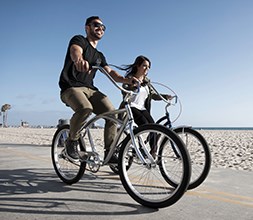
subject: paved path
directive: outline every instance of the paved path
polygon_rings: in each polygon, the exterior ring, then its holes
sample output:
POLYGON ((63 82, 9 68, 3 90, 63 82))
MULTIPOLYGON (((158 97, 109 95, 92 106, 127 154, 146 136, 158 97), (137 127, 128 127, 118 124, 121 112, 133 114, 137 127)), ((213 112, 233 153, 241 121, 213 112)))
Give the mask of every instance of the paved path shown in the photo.
POLYGON ((71 186, 66 185, 59 180, 52 167, 50 153, 50 147, 46 146, 24 145, 9 145, 0 143, 0 220, 11 219, 47 219, 60 220, 97 219, 144 219, 175 220, 179 219, 188 220, 209 219, 216 220, 231 220, 235 219, 246 220, 253 220, 253 172, 236 171, 228 169, 212 169, 206 181, 198 188, 187 192, 177 203, 172 206, 162 209, 152 209, 144 207, 135 202, 124 190, 118 177, 111 172, 107 167, 103 167, 99 172, 95 174, 88 172, 84 175, 81 181, 71 186))

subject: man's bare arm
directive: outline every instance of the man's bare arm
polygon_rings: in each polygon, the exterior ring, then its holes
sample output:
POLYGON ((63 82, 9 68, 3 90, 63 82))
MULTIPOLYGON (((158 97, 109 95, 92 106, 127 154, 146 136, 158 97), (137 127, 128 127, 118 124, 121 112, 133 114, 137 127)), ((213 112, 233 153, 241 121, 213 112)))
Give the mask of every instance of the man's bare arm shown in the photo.
POLYGON ((88 61, 84 60, 83 57, 83 49, 79 46, 75 44, 73 44, 72 46, 71 44, 70 50, 70 54, 71 58, 74 63, 75 67, 76 67, 77 71, 82 72, 88 72, 89 70, 89 65, 88 61))

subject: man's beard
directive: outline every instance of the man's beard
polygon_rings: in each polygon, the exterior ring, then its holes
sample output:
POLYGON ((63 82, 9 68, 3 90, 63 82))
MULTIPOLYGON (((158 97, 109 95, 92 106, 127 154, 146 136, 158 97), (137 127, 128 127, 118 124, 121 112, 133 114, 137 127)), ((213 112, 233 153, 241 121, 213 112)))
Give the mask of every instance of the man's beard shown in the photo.
POLYGON ((102 36, 98 36, 95 32, 91 32, 90 34, 94 40, 100 40, 101 39, 103 35, 102 36))

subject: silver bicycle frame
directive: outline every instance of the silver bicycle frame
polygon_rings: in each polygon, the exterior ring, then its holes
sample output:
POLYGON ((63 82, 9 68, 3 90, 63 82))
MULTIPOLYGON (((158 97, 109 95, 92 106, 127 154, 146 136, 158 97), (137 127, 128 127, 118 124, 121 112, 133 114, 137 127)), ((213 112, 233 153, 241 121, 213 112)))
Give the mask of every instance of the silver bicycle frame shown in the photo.
MULTIPOLYGON (((124 99, 125 108, 121 109, 119 109, 108 112, 95 116, 89 120, 85 123, 81 130, 85 130, 84 131, 83 137, 87 132, 88 136, 90 145, 91 143, 91 148, 92 152, 96 152, 96 147, 93 141, 92 136, 89 129, 90 125, 92 124, 99 119, 105 119, 110 120, 116 123, 120 128, 112 144, 111 145, 110 150, 107 156, 103 162, 103 164, 104 164, 108 163, 109 159, 110 159, 114 152, 118 142, 124 131, 127 131, 129 134, 134 148, 139 158, 143 163, 147 164, 147 160, 145 159, 140 151, 139 147, 137 146, 133 131, 134 129, 134 121, 131 109, 129 104, 128 101, 131 96, 131 95, 136 94, 135 92, 127 90, 118 85, 114 80, 106 71, 104 68, 97 66, 93 66, 93 69, 97 69, 104 73, 116 87, 127 94, 124 99), (126 112, 126 118, 125 116, 123 120, 117 118, 116 115, 121 114, 125 114, 126 112)), ((149 160, 152 164, 155 163, 154 159, 144 147, 144 149, 147 155, 149 160)), ((85 145, 83 140, 81 139, 83 145, 85 145)), ((142 145, 146 145, 143 143, 142 141, 142 145)))

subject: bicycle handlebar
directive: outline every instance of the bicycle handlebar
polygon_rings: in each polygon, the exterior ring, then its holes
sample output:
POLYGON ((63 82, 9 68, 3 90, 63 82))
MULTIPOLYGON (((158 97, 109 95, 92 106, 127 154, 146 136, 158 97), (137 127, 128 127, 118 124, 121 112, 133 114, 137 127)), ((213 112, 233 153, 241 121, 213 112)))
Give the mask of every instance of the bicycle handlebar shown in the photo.
MULTIPOLYGON (((98 70, 104 74, 118 89, 127 94, 132 95, 139 93, 140 88, 140 84, 138 82, 137 88, 137 92, 132 92, 134 91, 124 89, 123 87, 118 85, 117 83, 109 74, 103 67, 99 66, 92 66, 92 69, 94 69, 98 70)), ((171 103, 171 100, 175 98, 175 102, 174 104, 176 104, 178 100, 178 96, 176 95, 171 97, 173 98, 170 100, 165 99, 155 88, 150 82, 150 85, 152 89, 156 94, 160 96, 161 100, 162 100, 166 103, 166 107, 167 109, 170 105, 174 105, 171 103)))
POLYGON ((158 95, 159 95, 160 98, 166 103, 167 103, 166 107, 167 106, 171 105, 171 100, 175 98, 175 105, 177 103, 178 99, 177 95, 171 97, 173 98, 170 100, 165 99, 155 88, 150 82, 150 85, 153 91, 158 95))
POLYGON ((124 92, 130 95, 137 94, 139 92, 140 88, 140 84, 137 85, 137 92, 132 92, 134 91, 127 90, 117 84, 117 83, 109 74, 103 67, 99 66, 92 66, 92 69, 96 69, 103 73, 104 73, 105 77, 106 75, 107 77, 117 88, 123 92, 124 92))
POLYGON ((173 123, 180 117, 180 116, 182 112, 182 105, 180 100, 177 95, 172 89, 165 85, 161 83, 157 82, 150 82, 153 84, 156 84, 166 88, 171 91, 174 95, 172 98, 172 99, 170 100, 167 100, 163 97, 161 95, 154 87, 153 85, 151 85, 151 86, 155 93, 159 95, 162 100, 166 103, 165 107, 165 111, 167 115, 169 112, 168 108, 172 105, 174 105, 178 103, 179 103, 179 112, 177 116, 173 121, 170 122, 173 123), (171 100, 174 99, 175 99, 175 102, 173 103, 171 103, 171 100))

